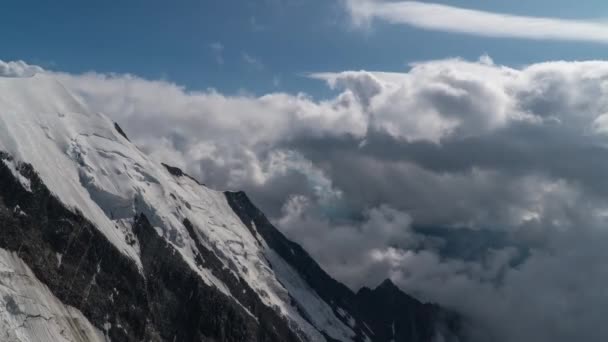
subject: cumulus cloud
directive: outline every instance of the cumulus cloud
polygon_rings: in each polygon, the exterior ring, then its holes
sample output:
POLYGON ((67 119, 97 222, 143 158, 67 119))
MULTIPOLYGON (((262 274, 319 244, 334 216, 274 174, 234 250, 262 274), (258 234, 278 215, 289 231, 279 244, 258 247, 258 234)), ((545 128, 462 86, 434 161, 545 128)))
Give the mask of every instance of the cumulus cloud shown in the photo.
POLYGON ((336 277, 352 286, 357 287, 367 284, 375 284, 385 280, 391 271, 390 262, 378 259, 378 254, 387 253, 387 246, 397 246, 398 251, 416 249, 433 242, 412 230, 410 225, 411 219, 409 215, 385 205, 369 209, 364 212, 360 222, 338 223, 332 222, 315 212, 319 208, 314 208, 314 204, 306 197, 301 195, 297 195, 288 199, 283 209, 283 216, 277 223, 284 228, 284 232, 294 239, 307 246, 309 251, 336 277), (361 279, 362 274, 366 274, 365 279, 361 279))
POLYGON ((23 61, 11 61, 5 62, 0 59, 0 77, 30 77, 35 75, 35 74, 44 71, 41 67, 34 65, 30 65, 23 61))
POLYGON ((353 71, 309 75, 335 88, 336 96, 321 101, 302 94, 273 93, 257 97, 244 95, 228 96, 213 90, 193 91, 169 82, 147 80, 131 75, 54 73, 65 85, 87 101, 93 109, 108 114, 123 127, 132 140, 157 159, 183 168, 206 184, 221 189, 245 189, 286 235, 303 244, 326 270, 355 289, 364 285, 373 286, 388 276, 407 291, 424 300, 435 301, 464 313, 473 322, 469 330, 475 341, 605 341, 608 337, 608 329, 602 324, 608 301, 602 286, 608 279, 605 266, 608 216, 608 136, 608 61, 548 62, 517 68, 497 65, 485 55, 478 61, 451 59, 414 63, 407 71, 392 73, 353 71))
POLYGON ((355 24, 360 25, 369 25, 372 20, 381 20, 395 24, 403 24, 424 29, 447 32, 454 32, 479 36, 544 40, 581 41, 600 43, 608 43, 608 25, 598 20, 578 20, 542 17, 523 16, 469 9, 434 3, 414 1, 354 0, 343 0, 344 4, 355 24))
POLYGON ((428 141, 437 142, 452 135, 460 136, 481 134, 502 127, 509 121, 529 119, 529 115, 512 109, 513 103, 504 88, 485 81, 489 77, 501 84, 515 77, 514 71, 506 68, 497 68, 492 65, 477 63, 469 63, 457 60, 450 60, 443 63, 435 63, 414 65, 411 71, 406 74, 374 73, 366 72, 348 72, 337 74, 311 74, 313 78, 324 79, 333 87, 339 87, 350 90, 362 104, 366 105, 369 113, 375 113, 370 119, 371 127, 396 138, 411 141, 428 141), (446 68, 458 64, 457 68, 446 68))

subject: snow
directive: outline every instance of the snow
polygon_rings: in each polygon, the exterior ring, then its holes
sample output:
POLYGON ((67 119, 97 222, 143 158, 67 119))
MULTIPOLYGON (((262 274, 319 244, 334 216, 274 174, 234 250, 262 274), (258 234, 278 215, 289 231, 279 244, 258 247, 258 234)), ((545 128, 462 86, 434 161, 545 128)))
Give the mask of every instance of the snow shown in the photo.
POLYGON ((354 329, 356 326, 356 322, 355 318, 350 315, 347 311, 340 307, 338 307, 336 311, 337 311, 340 316, 348 321, 348 325, 352 328, 354 329))
POLYGON ((63 255, 60 253, 56 253, 57 263, 57 267, 60 267, 62 263, 62 261, 63 255))
POLYGON ((2 160, 2 161, 16 178, 20 183, 26 191, 31 192, 31 181, 21 174, 17 168, 17 166, 14 161, 4 160, 2 160))
POLYGON ((118 233, 100 207, 96 205, 87 191, 80 183, 80 171, 83 166, 76 163, 68 152, 70 147, 78 143, 79 135, 92 130, 108 132, 101 127, 108 126, 109 120, 99 115, 92 114, 81 104, 70 95, 66 89, 49 76, 40 75, 29 78, 0 78, 0 149, 12 155, 16 161, 23 161, 31 164, 51 191, 69 207, 78 209, 121 251, 134 260, 139 261, 137 252, 125 243, 124 237, 118 233))
POLYGON ((8 342, 45 342, 49 341, 64 342, 82 342, 86 341, 97 342, 106 341, 104 334, 93 326, 83 315, 79 310, 61 303, 44 284, 40 282, 26 264, 15 254, 0 248, 0 340, 8 342))
POLYGON ((19 205, 17 205, 13 208, 13 212, 18 215, 21 216, 27 216, 27 214, 21 209, 19 205))
POLYGON ((289 265, 273 251, 269 249, 268 256, 270 261, 278 275, 278 277, 302 310, 307 314, 308 318, 316 328, 326 333, 334 339, 342 341, 351 341, 355 336, 354 331, 347 326, 334 315, 332 308, 317 295, 305 282, 293 268, 289 265))
POLYGON ((208 284, 231 296, 229 288, 209 271, 195 263, 196 244, 182 223, 188 219, 195 228, 197 241, 216 255, 234 275, 243 278, 267 306, 274 308, 312 341, 324 341, 321 330, 333 338, 343 341, 351 341, 355 334, 352 329, 335 315, 331 307, 314 292, 292 267, 266 245, 257 232, 252 233, 232 210, 223 193, 204 187, 188 177, 173 176, 161 164, 151 160, 133 144, 115 130, 113 122, 101 114, 94 113, 49 75, 39 74, 30 78, 0 78, 0 150, 9 153, 15 160, 10 168, 25 188, 29 180, 19 178, 18 166, 21 161, 31 164, 51 192, 68 207, 80 212, 119 250, 134 261, 141 268, 139 243, 131 230, 132 219, 139 213, 144 213, 159 235, 171 243, 190 267, 208 284))

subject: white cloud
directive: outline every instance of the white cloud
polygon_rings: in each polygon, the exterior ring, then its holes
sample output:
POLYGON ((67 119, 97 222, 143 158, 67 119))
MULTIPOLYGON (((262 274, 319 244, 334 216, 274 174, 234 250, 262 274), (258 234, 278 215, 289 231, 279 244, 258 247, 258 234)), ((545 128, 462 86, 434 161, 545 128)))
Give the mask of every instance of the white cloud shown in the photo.
POLYGON ((480 36, 545 40, 581 41, 601 43, 608 43, 608 24, 592 20, 576 20, 555 18, 523 16, 469 9, 434 3, 413 1, 403 1, 391 2, 379 0, 343 0, 353 20, 358 25, 368 25, 372 20, 376 19, 395 24, 403 24, 424 29, 439 31, 460 33, 480 36))
POLYGON ((333 223, 328 220, 320 218, 315 212, 315 204, 305 196, 297 195, 289 198, 283 209, 283 216, 278 222, 286 234, 300 243, 304 244, 310 253, 335 277, 344 281, 349 285, 376 284, 387 278, 393 270, 400 269, 399 265, 392 265, 386 260, 381 260, 377 255, 390 252, 392 246, 398 246, 399 251, 424 246, 425 238, 411 230, 411 218, 408 214, 384 205, 366 210, 363 214, 363 221, 356 223, 333 223), (361 274, 365 274, 365 282, 361 281, 361 274))
POLYGON ((486 62, 470 63, 454 59, 441 62, 415 64, 410 72, 403 74, 392 73, 352 72, 314 74, 310 77, 326 80, 331 87, 350 90, 372 115, 370 125, 373 129, 385 132, 396 138, 414 141, 424 140, 439 143, 442 139, 454 135, 478 135, 504 126, 512 121, 531 119, 530 116, 514 107, 515 103, 508 92, 508 84, 515 82, 521 75, 518 71, 508 68, 498 68, 486 62), (491 78, 494 83, 485 81, 491 78))
POLYGON ((26 62, 22 61, 13 61, 5 62, 0 59, 0 77, 30 77, 35 75, 36 73, 43 72, 43 69, 39 66, 27 64, 26 62))

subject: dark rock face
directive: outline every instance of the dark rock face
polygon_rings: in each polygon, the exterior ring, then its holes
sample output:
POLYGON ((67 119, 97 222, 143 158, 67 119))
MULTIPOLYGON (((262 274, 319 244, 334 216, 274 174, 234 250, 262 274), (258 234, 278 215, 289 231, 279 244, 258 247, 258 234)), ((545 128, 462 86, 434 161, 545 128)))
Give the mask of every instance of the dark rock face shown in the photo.
MULTIPOLYGON (((226 285, 234 298, 207 284, 182 258, 179 252, 155 231, 145 215, 140 214, 133 218, 132 230, 139 243, 142 268, 119 251, 82 215, 67 208, 51 194, 30 165, 21 164, 17 171, 30 181, 30 191, 26 190, 5 164, 0 161, 0 248, 16 252, 28 265, 39 279, 64 303, 78 309, 99 329, 114 341, 304 341, 304 335, 262 302, 246 282, 228 270, 215 254, 196 242, 195 262, 208 269, 226 285)), ((457 341, 458 318, 434 305, 423 304, 405 294, 388 282, 374 290, 363 289, 356 294, 332 278, 297 244, 286 239, 249 200, 244 193, 226 193, 228 202, 246 226, 296 270, 314 291, 332 307, 337 316, 354 328, 358 341, 364 341, 367 335, 372 341, 433 341, 435 331, 441 331, 445 341, 457 341)), ((198 231, 187 219, 183 224, 193 241, 199 242, 198 231)), ((187 176, 179 169, 165 166, 175 176, 187 176)), ((0 151, 0 160, 11 160, 10 156, 0 151)))
POLYGON ((460 320, 457 315, 430 304, 424 304, 404 293, 388 280, 373 290, 364 287, 356 294, 344 285, 330 277, 300 245, 289 240, 277 229, 269 221, 262 212, 255 207, 244 192, 225 192, 230 205, 247 227, 258 232, 272 249, 291 265, 326 302, 331 304, 338 317, 342 317, 346 323, 348 319, 341 314, 340 309, 349 313, 356 322, 356 332, 360 340, 364 340, 364 333, 374 341, 388 341, 426 342, 435 341, 437 332, 441 334, 443 341, 450 342, 462 341, 460 330, 460 320))
POLYGON ((174 176, 179 177, 186 177, 192 180, 198 184, 201 185, 205 185, 201 183, 198 180, 183 172, 180 168, 168 165, 164 163, 161 163, 164 168, 170 173, 174 176))
POLYGON ((454 333, 459 331, 459 319, 455 314, 445 311, 436 305, 424 304, 405 294, 390 281, 386 280, 374 290, 363 288, 356 294, 359 311, 370 328, 376 332, 377 341, 405 341, 418 342, 431 341, 439 331, 446 341, 458 341, 454 333))
POLYGON ((114 127, 119 134, 129 141, 131 141, 130 140, 126 134, 118 124, 118 123, 115 122, 114 125, 114 127))

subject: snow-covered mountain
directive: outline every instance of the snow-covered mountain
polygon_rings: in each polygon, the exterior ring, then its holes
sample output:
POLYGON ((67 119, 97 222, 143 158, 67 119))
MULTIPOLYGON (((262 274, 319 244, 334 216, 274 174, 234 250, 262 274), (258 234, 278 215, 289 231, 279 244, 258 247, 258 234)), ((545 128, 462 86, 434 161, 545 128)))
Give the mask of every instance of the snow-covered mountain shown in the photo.
POLYGON ((7 341, 458 341, 459 318, 435 305, 421 303, 403 293, 388 280, 376 289, 363 289, 356 294, 326 274, 299 245, 286 239, 265 217, 242 192, 226 193, 209 189, 177 168, 154 162, 131 143, 120 127, 103 115, 90 110, 50 75, 37 75, 30 78, 0 78, 0 340, 7 341))

